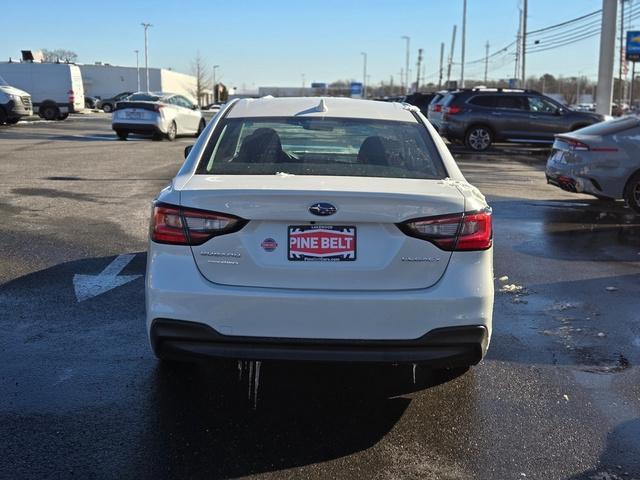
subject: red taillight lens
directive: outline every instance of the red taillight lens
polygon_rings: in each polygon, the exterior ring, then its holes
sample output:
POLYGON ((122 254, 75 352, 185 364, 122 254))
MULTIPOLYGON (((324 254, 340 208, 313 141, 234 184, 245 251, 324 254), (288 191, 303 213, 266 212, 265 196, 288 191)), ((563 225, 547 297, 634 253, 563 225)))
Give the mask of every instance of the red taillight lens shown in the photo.
POLYGON ((457 106, 451 106, 444 109, 443 108, 443 113, 445 113, 448 115, 453 115, 457 114, 461 112, 461 108, 457 106))
POLYGON ((163 106, 165 105, 155 104, 153 108, 155 112, 160 112, 161 109, 165 107, 163 106))
POLYGON ((590 147, 586 144, 582 142, 575 140, 570 139, 565 141, 568 143, 570 151, 589 151, 590 147))
POLYGON ((474 212, 412 220, 398 225, 403 232, 410 236, 429 241, 445 251, 462 251, 485 250, 492 246, 492 229, 491 210, 487 209, 478 212, 474 212))
POLYGON ((181 245, 199 245, 216 236, 234 232, 239 230, 248 222, 237 217, 225 215, 219 213, 196 210, 159 203, 153 207, 150 229, 150 237, 154 242, 181 245))
POLYGON ((434 112, 441 112, 442 108, 442 105, 440 104, 436 104, 433 109, 434 112))

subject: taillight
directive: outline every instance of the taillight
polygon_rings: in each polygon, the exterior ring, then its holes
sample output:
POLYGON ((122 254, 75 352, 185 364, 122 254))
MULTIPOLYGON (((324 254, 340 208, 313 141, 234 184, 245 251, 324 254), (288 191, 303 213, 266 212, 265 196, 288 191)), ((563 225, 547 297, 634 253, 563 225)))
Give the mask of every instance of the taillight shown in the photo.
POLYGON ((241 218, 224 214, 179 207, 161 203, 156 203, 153 208, 150 227, 150 237, 153 242, 180 245, 199 245, 216 236, 227 234, 240 230, 247 222, 241 218))
POLYGON ((436 112, 441 112, 442 108, 442 106, 441 104, 437 104, 433 107, 433 111, 436 112))
POLYGON ((492 246, 492 229, 491 208, 480 211, 411 220, 397 225, 403 232, 410 236, 431 242, 443 250, 450 251, 463 251, 486 250, 492 246))
POLYGON ((156 112, 160 112, 160 110, 164 108, 164 105, 158 104, 154 104, 153 109, 156 112))
POLYGON ((568 140, 565 140, 569 147, 569 150, 574 151, 589 151, 590 147, 586 144, 582 142, 576 140, 570 139, 566 139, 568 140))
POLYGON ((74 91, 71 89, 72 90, 68 90, 67 95, 68 93, 68 99, 69 103, 74 103, 75 99, 74 91))
POLYGON ((461 112, 461 108, 457 106, 451 106, 443 109, 443 113, 447 114, 448 115, 453 115, 457 114, 461 112))

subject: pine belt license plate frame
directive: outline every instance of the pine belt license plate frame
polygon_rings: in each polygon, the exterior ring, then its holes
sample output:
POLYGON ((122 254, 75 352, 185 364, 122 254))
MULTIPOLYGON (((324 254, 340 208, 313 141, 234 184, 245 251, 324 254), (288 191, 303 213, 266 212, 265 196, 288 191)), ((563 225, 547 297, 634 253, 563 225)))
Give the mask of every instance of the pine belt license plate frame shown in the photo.
POLYGON ((288 227, 287 242, 287 257, 289 261, 337 262, 348 261, 357 261, 357 230, 355 226, 331 225, 292 225, 288 227), (302 244, 301 238, 305 238, 309 241, 302 244))

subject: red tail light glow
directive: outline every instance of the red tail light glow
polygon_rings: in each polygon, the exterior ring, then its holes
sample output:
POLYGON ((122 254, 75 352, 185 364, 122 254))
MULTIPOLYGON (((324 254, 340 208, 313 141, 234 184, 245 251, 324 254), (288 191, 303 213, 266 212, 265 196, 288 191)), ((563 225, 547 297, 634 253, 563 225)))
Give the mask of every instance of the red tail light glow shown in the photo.
POLYGON ((443 112, 448 115, 453 115, 457 114, 461 112, 461 108, 457 106, 451 106, 443 109, 443 112))
POLYGON ((74 103, 75 99, 74 91, 71 89, 72 90, 68 90, 67 95, 68 93, 68 99, 69 103, 74 103))
POLYGON ((441 104, 438 104, 434 105, 433 111, 436 112, 441 112, 442 109, 442 105, 441 104))
POLYGON ((155 104, 153 107, 154 111, 159 112, 160 112, 161 109, 164 108, 164 105, 159 104, 155 104))
POLYGON ((457 214, 411 220, 397 225, 403 232, 410 236, 431 242, 443 250, 450 251, 472 251, 489 249, 492 245, 492 227, 491 208, 481 211, 461 213, 457 214))
POLYGON ((568 143, 570 151, 589 151, 590 147, 586 144, 577 140, 569 139, 565 141, 568 143))
POLYGON ((236 232, 246 225, 247 221, 235 216, 218 213, 186 208, 160 203, 156 203, 153 208, 150 227, 150 239, 157 243, 180 245, 199 245, 216 236, 236 232))

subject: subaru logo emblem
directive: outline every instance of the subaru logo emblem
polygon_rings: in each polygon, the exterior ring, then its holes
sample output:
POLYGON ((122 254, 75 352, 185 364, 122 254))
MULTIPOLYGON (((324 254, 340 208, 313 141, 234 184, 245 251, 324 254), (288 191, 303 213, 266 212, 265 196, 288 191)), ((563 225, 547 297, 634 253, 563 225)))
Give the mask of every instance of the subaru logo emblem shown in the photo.
POLYGON ((329 203, 321 202, 320 203, 316 203, 309 207, 309 211, 313 214, 319 216, 329 216, 334 214, 337 210, 335 206, 329 203))

